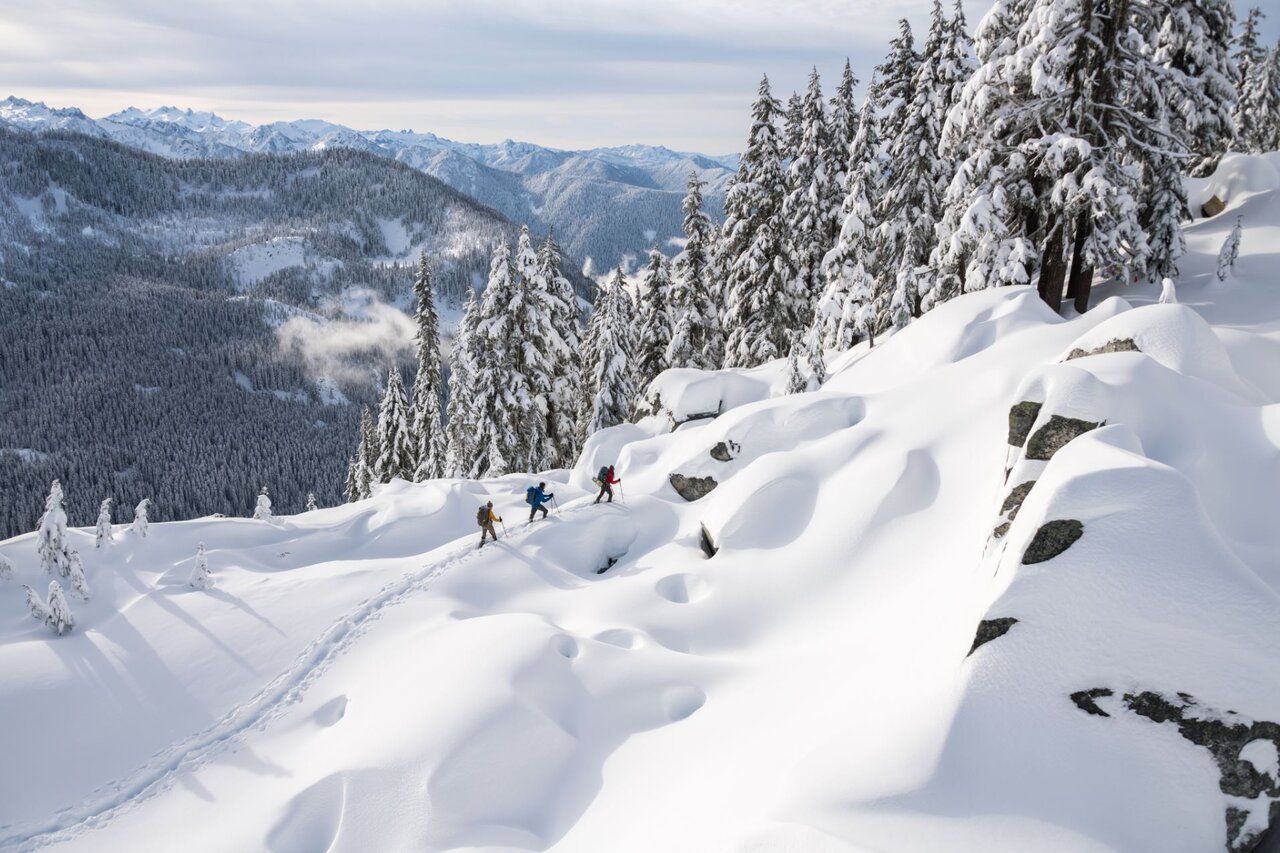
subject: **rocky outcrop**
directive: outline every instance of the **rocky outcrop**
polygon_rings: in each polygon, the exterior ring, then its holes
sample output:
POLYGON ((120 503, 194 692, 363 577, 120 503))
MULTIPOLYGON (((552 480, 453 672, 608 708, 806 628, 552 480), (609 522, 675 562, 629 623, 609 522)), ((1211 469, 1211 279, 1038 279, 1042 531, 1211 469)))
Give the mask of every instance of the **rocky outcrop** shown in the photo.
MULTIPOLYGON (((1251 814, 1233 803, 1226 806, 1227 839, 1225 849, 1231 853, 1257 853, 1273 842, 1280 827, 1280 781, 1261 771, 1241 755, 1246 746, 1256 741, 1269 741, 1280 752, 1280 723, 1268 721, 1248 721, 1229 711, 1223 714, 1201 706, 1194 697, 1182 692, 1171 698, 1153 691, 1125 694, 1122 699, 1123 706, 1133 713, 1156 723, 1174 725, 1183 738, 1209 751, 1220 771, 1219 789, 1228 797, 1257 802, 1256 808, 1266 809, 1269 827, 1261 831, 1256 828, 1261 821, 1250 821, 1251 814)), ((1112 716, 1097 706, 1096 699, 1114 695, 1112 689, 1101 687, 1072 693, 1071 698, 1079 708, 1093 715, 1107 717, 1112 716)))
POLYGON ((1222 213, 1226 208, 1225 203, 1215 194, 1201 206, 1201 212, 1203 217, 1210 218, 1222 213))
POLYGON ((1015 519, 1018 511, 1034 485, 1036 481, 1032 480, 1023 483, 1015 487, 1006 498, 1001 508, 1001 515, 1007 514, 1007 518, 1011 521, 1015 519))
POLYGON ((1048 421, 1031 436, 1026 445, 1026 458, 1032 460, 1048 460, 1059 450, 1076 437, 1101 426, 1105 422, 1092 422, 1053 414, 1048 421))
POLYGON ((687 477, 678 473, 670 475, 669 479, 674 489, 681 497, 690 502, 695 501, 707 495, 718 486, 718 482, 711 477, 687 477))
POLYGON ((1114 339, 1099 347, 1089 350, 1078 348, 1072 349, 1065 359, 1067 361, 1094 355, 1122 352, 1141 352, 1134 339, 1124 338, 1122 339, 1114 339))
POLYGON ((1000 617, 992 619, 984 619, 978 626, 973 643, 966 657, 970 656, 981 646, 1004 635, 1019 621, 1015 618, 1009 617, 1000 617))
POLYGON ((716 460, 722 462, 727 462, 732 460, 734 456, 741 448, 736 442, 728 441, 721 441, 711 448, 710 453, 711 457, 716 460))
POLYGON ((709 559, 713 557, 718 553, 719 547, 716 545, 712 536, 704 523, 700 524, 700 547, 709 559))
POLYGON ((1023 555, 1022 564, 1028 565, 1046 561, 1064 552, 1083 535, 1083 523, 1073 519, 1058 519, 1046 522, 1038 530, 1023 555))
POLYGON ((1042 407, 1042 403, 1030 401, 1023 401, 1015 404, 1010 410, 1009 417, 1008 444, 1015 447, 1022 447, 1026 442, 1028 436, 1042 407))

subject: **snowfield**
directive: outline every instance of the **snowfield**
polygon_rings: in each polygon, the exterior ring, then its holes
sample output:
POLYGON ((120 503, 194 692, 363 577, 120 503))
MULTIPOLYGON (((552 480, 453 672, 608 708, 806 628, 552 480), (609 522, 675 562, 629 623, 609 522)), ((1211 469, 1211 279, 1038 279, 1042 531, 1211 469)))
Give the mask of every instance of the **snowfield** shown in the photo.
MULTIPOLYGON (((0 585, 0 848, 71 850, 421 851, 472 850, 981 853, 1253 850, 1280 810, 1280 274, 1280 189, 1234 190, 1225 214, 1189 225, 1176 305, 1157 305, 1158 286, 1103 291, 1093 311, 1063 320, 1024 287, 981 292, 950 301, 877 346, 829 356, 830 377, 820 392, 781 397, 782 362, 749 372, 668 372, 654 383, 654 415, 595 435, 574 470, 546 474, 560 507, 550 520, 526 526, 525 475, 480 482, 391 483, 369 501, 272 520, 208 519, 152 525, 145 540, 118 525, 114 542, 97 551, 91 529, 73 532, 94 597, 71 601, 77 627, 59 638, 24 613, 21 583, 46 587, 33 534, 0 543, 17 571, 0 585), (1235 277, 1215 280, 1216 253, 1238 215, 1246 226, 1235 277), (476 508, 490 498, 506 522, 501 541, 477 551, 476 508), (592 472, 616 461, 626 499, 593 506, 592 472), (187 586, 199 543, 205 543, 215 586, 204 592, 187 586), (711 490, 693 502, 678 495, 671 474, 711 490)), ((1223 167, 1260 175, 1266 165, 1237 161, 1223 167)))

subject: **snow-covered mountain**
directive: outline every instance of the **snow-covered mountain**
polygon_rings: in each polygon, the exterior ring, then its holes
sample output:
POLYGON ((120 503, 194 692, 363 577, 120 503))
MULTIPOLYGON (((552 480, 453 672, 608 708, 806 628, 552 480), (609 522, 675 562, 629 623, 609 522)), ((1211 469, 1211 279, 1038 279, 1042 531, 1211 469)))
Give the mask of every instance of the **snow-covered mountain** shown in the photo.
POLYGON ((126 145, 171 158, 230 157, 252 152, 287 153, 343 147, 353 148, 400 160, 437 178, 518 223, 527 223, 540 232, 554 227, 567 253, 601 271, 681 234, 680 206, 689 174, 695 170, 708 181, 706 196, 709 212, 719 217, 726 183, 736 166, 736 156, 714 157, 640 145, 573 151, 563 151, 511 140, 495 144, 458 143, 432 134, 401 130, 360 131, 321 120, 300 120, 255 126, 204 112, 165 107, 148 110, 130 108, 95 121, 76 109, 56 109, 11 96, 0 103, 0 123, 32 131, 59 129, 105 136, 126 145))
POLYGON ((876 345, 830 355, 822 391, 786 396, 783 362, 748 371, 670 371, 657 379, 658 414, 595 434, 573 471, 547 473, 562 509, 548 521, 525 526, 522 493, 533 476, 388 485, 368 501, 273 520, 209 519, 153 525, 145 538, 117 526, 114 541, 96 550, 91 530, 72 530, 93 598, 70 601, 77 625, 63 637, 24 615, 24 584, 47 589, 33 534, 0 543, 14 576, 0 581, 0 751, 5 757, 0 846, 21 850, 472 850, 979 853, 1270 852, 1280 833, 1280 531, 1280 283, 1274 261, 1280 218, 1280 160, 1230 157, 1217 177, 1193 186, 1193 202, 1218 194, 1228 212, 1189 226, 1175 304, 1158 304, 1155 288, 1105 292, 1092 312, 1062 319, 1026 287, 965 294, 876 345), (1245 223, 1241 260, 1225 282, 1214 277, 1216 255, 1237 216, 1245 223), (477 552, 476 508, 491 498, 506 524, 501 541, 477 552), (618 503, 593 506, 592 472, 615 461, 624 482, 618 503), (206 544, 214 588, 189 587, 199 543, 206 544))

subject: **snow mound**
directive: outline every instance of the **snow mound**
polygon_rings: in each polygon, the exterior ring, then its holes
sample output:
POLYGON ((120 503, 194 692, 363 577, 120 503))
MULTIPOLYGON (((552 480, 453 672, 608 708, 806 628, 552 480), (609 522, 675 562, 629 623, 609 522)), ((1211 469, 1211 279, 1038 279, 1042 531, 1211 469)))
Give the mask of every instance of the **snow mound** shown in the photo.
POLYGON ((694 420, 718 415, 747 404, 768 398, 778 392, 782 385, 782 360, 751 370, 734 370, 704 371, 689 369, 675 369, 664 371, 651 382, 645 393, 642 408, 652 414, 667 418, 673 427, 694 420))
POLYGON ((1258 396, 1257 392, 1247 387, 1237 374, 1222 343, 1207 322, 1192 308, 1181 304, 1148 305, 1119 314, 1088 331, 1074 342, 1063 356, 1064 361, 1079 358, 1103 351, 1113 351, 1117 347, 1135 349, 1175 372, 1207 381, 1251 399, 1258 396))
POLYGON ((1226 205, 1227 210, 1233 209, 1252 196, 1280 189, 1280 151, 1256 155, 1237 153, 1229 153, 1224 155, 1213 175, 1207 178, 1187 180, 1189 206, 1198 219, 1201 214, 1201 207, 1212 198, 1216 197, 1226 205))

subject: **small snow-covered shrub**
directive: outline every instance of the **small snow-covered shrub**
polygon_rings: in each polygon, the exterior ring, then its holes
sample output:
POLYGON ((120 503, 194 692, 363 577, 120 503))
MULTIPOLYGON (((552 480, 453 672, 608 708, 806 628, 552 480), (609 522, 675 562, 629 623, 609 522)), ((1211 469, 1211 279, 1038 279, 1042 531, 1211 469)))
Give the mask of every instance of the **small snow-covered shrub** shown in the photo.
POLYGON ((213 585, 213 581, 209 567, 204 543, 199 543, 198 549, 195 559, 195 564, 188 584, 195 589, 207 589, 213 585))

